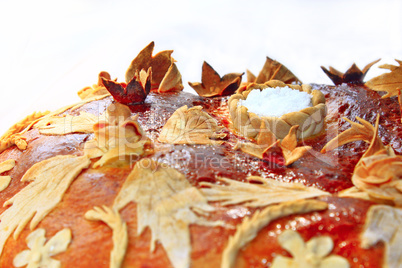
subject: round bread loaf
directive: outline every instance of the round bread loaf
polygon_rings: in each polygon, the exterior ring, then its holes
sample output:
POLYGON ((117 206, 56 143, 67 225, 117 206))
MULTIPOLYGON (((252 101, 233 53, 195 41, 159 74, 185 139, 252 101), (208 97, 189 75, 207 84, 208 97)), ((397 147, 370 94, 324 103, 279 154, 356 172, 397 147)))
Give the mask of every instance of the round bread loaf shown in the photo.
MULTIPOLYGON (((310 85, 324 95, 327 112, 322 132, 302 140, 296 138, 297 126, 279 141, 261 126, 261 132, 252 140, 235 131, 230 118, 228 103, 231 94, 203 97, 176 90, 158 92, 150 81, 155 68, 146 72, 133 74, 133 82, 118 84, 103 73, 97 86, 81 91, 82 102, 51 113, 35 114, 13 126, 2 138, 2 149, 0 155, 0 267, 123 267, 360 267, 402 267, 399 256, 402 239, 401 228, 402 218, 399 180, 401 176, 402 130, 398 101, 386 98, 362 85, 344 84, 338 86, 310 85), (112 93, 142 95, 133 103, 119 104, 106 90, 112 93), (340 117, 355 121, 349 123, 340 117)), ((164 88, 169 88, 179 80, 165 78, 164 88)))

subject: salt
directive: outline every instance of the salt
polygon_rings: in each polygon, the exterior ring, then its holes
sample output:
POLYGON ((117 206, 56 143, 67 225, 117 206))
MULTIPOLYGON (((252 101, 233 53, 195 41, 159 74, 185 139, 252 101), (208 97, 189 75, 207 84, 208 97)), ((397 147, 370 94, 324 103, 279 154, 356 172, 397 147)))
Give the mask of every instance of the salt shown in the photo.
POLYGON ((267 88, 261 91, 259 90, 252 90, 248 95, 246 100, 240 100, 237 106, 245 106, 249 112, 253 112, 259 116, 266 116, 279 117, 285 114, 292 112, 296 112, 301 110, 312 106, 311 99, 311 95, 305 92, 301 92, 297 90, 293 90, 287 86, 285 87, 267 88))

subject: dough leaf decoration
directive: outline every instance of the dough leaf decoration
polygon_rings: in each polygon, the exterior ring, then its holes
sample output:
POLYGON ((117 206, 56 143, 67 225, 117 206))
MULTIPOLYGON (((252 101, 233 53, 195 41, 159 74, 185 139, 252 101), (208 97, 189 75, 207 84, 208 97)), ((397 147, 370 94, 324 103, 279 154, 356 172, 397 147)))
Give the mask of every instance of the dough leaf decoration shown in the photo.
POLYGON ((118 211, 112 209, 106 206, 101 207, 94 207, 91 211, 86 212, 85 217, 87 220, 94 221, 101 221, 108 225, 112 229, 113 233, 112 237, 113 243, 113 248, 110 255, 110 268, 119 268, 123 263, 127 248, 128 244, 128 237, 127 226, 121 217, 118 211))
MULTIPOLYGON (((330 151, 345 144, 355 141, 363 140, 369 144, 375 135, 375 127, 365 120, 357 116, 356 119, 360 124, 352 121, 344 117, 342 118, 351 124, 351 128, 348 129, 341 133, 326 144, 321 151, 323 153, 330 151)), ((381 140, 378 141, 381 142, 381 140)))
POLYGON ((223 133, 219 133, 222 129, 222 127, 218 126, 216 120, 207 113, 203 111, 201 106, 196 106, 189 108, 185 105, 176 110, 168 120, 161 131, 158 139, 160 142, 174 144, 217 144, 219 145, 223 143, 222 139, 227 136, 223 133))
POLYGON ((339 146, 351 141, 355 141, 360 139, 369 142, 370 146, 362 156, 356 165, 352 177, 352 182, 358 190, 354 189, 342 193, 343 196, 353 196, 367 198, 367 196, 374 201, 382 203, 392 204, 398 206, 402 206, 402 156, 396 155, 390 146, 384 146, 378 134, 379 122, 379 116, 378 116, 374 127, 368 122, 361 118, 357 118, 361 124, 351 122, 352 127, 338 135, 325 146, 326 151, 338 148, 336 140, 341 140, 339 146), (359 193, 359 191, 368 194, 359 193))
POLYGON ((5 161, 0 163, 0 174, 4 172, 8 171, 15 167, 15 160, 11 159, 9 159, 5 161))
POLYGON ((275 136, 269 129, 265 128, 265 124, 262 120, 260 132, 257 137, 257 143, 251 143, 249 142, 236 144, 234 150, 240 150, 261 159, 275 161, 279 164, 287 166, 290 165, 299 159, 313 147, 310 146, 297 146, 297 137, 296 133, 298 126, 292 126, 289 131, 289 133, 285 136, 283 140, 276 140, 275 136))
POLYGON ((77 109, 81 107, 85 104, 94 101, 102 99, 109 96, 111 94, 106 94, 104 95, 98 95, 91 97, 87 98, 83 100, 78 103, 71 104, 56 110, 52 112, 47 111, 45 112, 35 112, 20 121, 12 126, 4 135, 0 137, 0 153, 14 145, 16 145, 19 150, 25 150, 28 145, 26 139, 23 135, 32 128, 32 126, 39 122, 43 118, 55 116, 65 112, 68 110, 72 111, 77 109))
POLYGON ((106 95, 104 94, 109 94, 103 83, 102 79, 111 80, 111 75, 107 72, 104 71, 99 73, 98 78, 98 82, 91 87, 86 87, 82 89, 77 93, 79 97, 83 100, 97 96, 106 95))
POLYGON ((0 256, 5 243, 11 234, 14 233, 13 238, 17 239, 24 228, 30 221, 30 229, 33 230, 59 203, 62 199, 65 193, 71 184, 83 169, 87 168, 91 163, 87 156, 60 155, 34 164, 24 175, 21 180, 23 182, 30 182, 28 185, 3 204, 7 208, 0 216, 0 256))
POLYGON ((402 122, 402 89, 398 90, 398 101, 400 109, 401 117, 401 124, 402 122))
POLYGON ((271 80, 278 80, 283 82, 287 84, 296 83, 301 83, 301 81, 285 66, 279 62, 268 57, 267 57, 264 65, 257 77, 251 71, 247 70, 247 83, 255 83, 262 84, 271 80))
POLYGON ((169 68, 159 85, 158 90, 159 93, 181 91, 184 87, 182 84, 182 78, 180 73, 175 63, 172 63, 169 68))
POLYGON ((219 204, 225 206, 241 204, 248 207, 262 207, 278 203, 293 201, 316 197, 330 194, 312 187, 307 187, 299 183, 287 183, 278 181, 271 179, 254 176, 251 176, 246 179, 250 182, 243 182, 225 178, 218 178, 219 184, 207 182, 201 182, 200 185, 207 188, 201 188, 201 191, 210 202, 222 202, 219 204), (256 183, 249 183, 251 182, 258 182, 256 183))
POLYGON ((396 62, 398 62, 399 66, 388 64, 381 65, 379 68, 390 70, 392 72, 385 73, 379 76, 375 77, 368 81, 364 84, 369 88, 376 91, 382 91, 387 93, 381 97, 384 98, 398 96, 399 91, 402 90, 402 61, 395 59, 396 62))
POLYGON ((247 217, 236 227, 236 231, 234 235, 230 237, 227 245, 222 254, 222 259, 221 268, 230 268, 234 266, 239 251, 256 237, 259 231, 273 221, 280 218, 296 214, 303 214, 311 212, 325 210, 329 206, 325 202, 313 200, 301 200, 303 201, 288 202, 277 205, 269 206, 264 209, 256 211, 251 217, 247 217))
POLYGON ((201 83, 197 82, 189 82, 189 84, 197 93, 199 95, 203 97, 226 96, 231 95, 238 89, 241 83, 243 73, 231 73, 227 74, 222 77, 206 62, 204 61, 202 68, 202 76, 201 83))
MULTIPOLYGON (((15 160, 11 159, 9 159, 5 161, 0 163, 0 174, 4 172, 8 171, 14 168, 15 166, 15 160)), ((0 176, 0 192, 7 188, 9 185, 11 181, 11 176, 0 176)))
POLYGON ((42 119, 34 125, 34 128, 37 128, 41 134, 54 135, 63 135, 73 133, 94 133, 93 125, 99 121, 99 117, 93 114, 85 112, 81 112, 79 116, 74 116, 65 114, 61 116, 54 116, 46 117, 42 119))
POLYGON ((136 117, 131 117, 131 110, 126 106, 120 103, 111 104, 107 109, 106 119, 93 125, 95 135, 94 139, 85 143, 84 149, 85 154, 91 159, 101 157, 93 166, 95 168, 107 165, 113 165, 117 166, 129 164, 134 160, 138 160, 139 157, 146 156, 153 152, 151 140, 148 138, 138 122, 136 117))
POLYGON ((352 178, 353 184, 360 190, 365 192, 375 201, 382 203, 392 204, 402 208, 402 156, 395 155, 391 147, 387 147, 387 149, 382 150, 372 155, 361 158, 360 162, 356 166, 352 178))
POLYGON ((402 243, 402 209, 383 205, 376 205, 370 207, 367 213, 364 230, 361 236, 361 246, 367 249, 377 245, 381 240, 385 245, 384 267, 395 268, 402 267, 402 259, 400 255, 402 243))
POLYGON ((171 55, 173 52, 173 50, 168 50, 159 52, 154 56, 152 56, 154 47, 155 45, 153 41, 143 49, 131 63, 126 73, 125 78, 127 84, 132 81, 136 74, 141 72, 141 70, 147 70, 152 69, 152 76, 150 84, 150 90, 156 90, 160 93, 171 91, 181 91, 183 88, 181 75, 176 66, 175 61, 171 55))
POLYGON ((198 189, 191 185, 182 173, 164 164, 156 162, 150 159, 143 159, 136 163, 136 164, 124 183, 114 202, 113 209, 119 211, 131 202, 136 203, 137 215, 137 235, 139 235, 144 231, 146 227, 149 227, 152 233, 151 245, 150 250, 154 252, 156 241, 160 242, 164 248, 170 261, 175 268, 181 268, 190 267, 191 253, 191 246, 189 225, 194 224, 209 226, 213 226, 222 225, 222 222, 213 222, 209 221, 202 216, 214 211, 214 207, 210 206, 205 198, 198 189))
POLYGON ((355 63, 344 73, 341 72, 334 68, 330 66, 329 70, 322 66, 320 67, 331 80, 335 85, 339 85, 343 83, 348 83, 361 84, 365 83, 363 81, 367 73, 372 66, 381 60, 382 59, 378 59, 366 65, 363 69, 364 70, 360 70, 355 63))
POLYGON ((237 150, 239 149, 244 152, 251 155, 259 158, 262 159, 264 158, 264 153, 269 147, 274 145, 277 141, 277 139, 275 135, 268 129, 267 128, 264 120, 261 120, 261 123, 260 130, 257 135, 256 140, 256 142, 250 142, 238 143, 236 144, 234 149, 237 150))
POLYGON ((45 112, 36 112, 26 117, 17 123, 12 126, 4 135, 0 137, 0 153, 14 145, 18 145, 17 146, 19 150, 25 150, 27 147, 26 137, 22 136, 37 120, 50 113, 47 111, 45 112))
POLYGON ((142 104, 145 100, 151 89, 151 85, 152 69, 148 68, 146 72, 143 68, 135 73, 132 78, 127 84, 123 83, 118 83, 114 81, 102 78, 102 82, 106 88, 117 102, 125 105, 129 105, 142 104))

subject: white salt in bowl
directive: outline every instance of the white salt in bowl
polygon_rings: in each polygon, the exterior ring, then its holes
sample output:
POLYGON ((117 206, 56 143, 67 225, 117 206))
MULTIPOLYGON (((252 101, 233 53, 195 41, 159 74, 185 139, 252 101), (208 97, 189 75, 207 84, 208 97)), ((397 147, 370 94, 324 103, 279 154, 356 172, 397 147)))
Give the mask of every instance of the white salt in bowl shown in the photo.
POLYGON ((228 102, 230 114, 234 129, 238 131, 242 136, 255 139, 260 130, 262 120, 264 120, 267 129, 273 133, 278 139, 282 139, 288 134, 291 127, 298 124, 297 137, 299 139, 306 138, 318 134, 323 128, 326 113, 325 102, 325 98, 321 91, 312 89, 310 85, 289 85, 277 80, 272 80, 262 84, 251 84, 238 91, 239 93, 232 95, 228 102))
POLYGON ((266 116, 280 117, 285 114, 292 112, 296 112, 309 107, 312 107, 312 95, 306 92, 302 91, 294 90, 287 86, 283 87, 277 87, 273 88, 269 87, 263 90, 251 90, 245 100, 240 99, 237 106, 245 106, 249 111, 254 113, 261 117, 266 116))

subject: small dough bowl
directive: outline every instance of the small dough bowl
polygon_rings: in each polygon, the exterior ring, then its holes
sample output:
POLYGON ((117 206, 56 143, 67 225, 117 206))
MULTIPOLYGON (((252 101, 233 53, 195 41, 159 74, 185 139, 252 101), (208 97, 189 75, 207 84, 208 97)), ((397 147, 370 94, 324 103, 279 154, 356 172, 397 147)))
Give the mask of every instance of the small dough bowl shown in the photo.
POLYGON ((229 110, 234 129, 247 138, 255 139, 260 131, 262 121, 264 120, 266 128, 273 133, 274 133, 277 139, 282 139, 288 134, 291 127, 295 125, 299 126, 297 130, 297 139, 303 139, 317 134, 323 129, 326 113, 325 98, 322 92, 318 90, 312 90, 311 86, 306 84, 298 85, 287 84, 278 80, 271 80, 263 84, 259 84, 253 83, 239 89, 236 94, 232 95, 228 101, 229 110), (260 116, 252 112, 248 111, 247 107, 238 104, 240 100, 245 100, 252 90, 263 90, 268 88, 283 87, 287 86, 294 90, 305 92, 312 95, 312 107, 305 108, 299 111, 285 114, 279 117, 267 116, 260 116))

